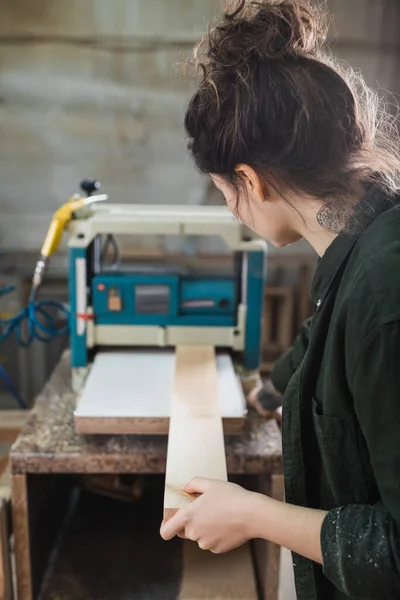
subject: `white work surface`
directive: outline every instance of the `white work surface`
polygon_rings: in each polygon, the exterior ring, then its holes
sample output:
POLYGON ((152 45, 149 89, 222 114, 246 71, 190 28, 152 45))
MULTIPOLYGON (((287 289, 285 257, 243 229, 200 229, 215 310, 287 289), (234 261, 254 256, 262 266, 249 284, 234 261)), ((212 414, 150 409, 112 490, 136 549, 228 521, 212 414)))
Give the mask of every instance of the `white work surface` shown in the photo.
MULTIPOLYGON (((169 418, 175 368, 175 350, 139 350, 122 352, 101 352, 96 355, 75 413, 75 418, 150 418, 169 418)), ((240 382, 235 372, 229 355, 217 355, 216 360, 218 375, 218 399, 222 418, 241 419, 245 413, 245 400, 240 382)))

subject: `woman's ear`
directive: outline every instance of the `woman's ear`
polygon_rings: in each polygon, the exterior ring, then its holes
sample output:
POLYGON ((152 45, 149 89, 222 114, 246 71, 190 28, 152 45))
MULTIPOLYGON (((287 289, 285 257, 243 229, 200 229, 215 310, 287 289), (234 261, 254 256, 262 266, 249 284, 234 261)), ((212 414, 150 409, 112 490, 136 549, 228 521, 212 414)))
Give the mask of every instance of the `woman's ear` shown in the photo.
POLYGON ((255 196, 258 201, 262 203, 268 199, 268 186, 262 183, 260 178, 253 168, 245 164, 239 164, 235 170, 236 174, 240 177, 246 187, 247 193, 250 195, 255 196))

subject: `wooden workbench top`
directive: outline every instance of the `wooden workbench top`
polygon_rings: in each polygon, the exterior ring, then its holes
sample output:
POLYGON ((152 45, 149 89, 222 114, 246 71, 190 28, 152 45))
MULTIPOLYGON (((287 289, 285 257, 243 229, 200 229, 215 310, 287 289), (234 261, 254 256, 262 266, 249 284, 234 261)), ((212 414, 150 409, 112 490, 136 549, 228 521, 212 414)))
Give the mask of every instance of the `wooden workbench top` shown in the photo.
MULTIPOLYGON (((166 436, 83 436, 76 434, 73 416, 76 402, 76 394, 71 391, 69 353, 66 352, 44 389, 37 399, 30 416, 11 452, 11 473, 140 473, 159 474, 165 472, 167 441, 166 436)), ((275 422, 262 420, 255 414, 249 413, 244 434, 226 439, 226 448, 228 472, 234 474, 282 473, 281 433, 275 422)))

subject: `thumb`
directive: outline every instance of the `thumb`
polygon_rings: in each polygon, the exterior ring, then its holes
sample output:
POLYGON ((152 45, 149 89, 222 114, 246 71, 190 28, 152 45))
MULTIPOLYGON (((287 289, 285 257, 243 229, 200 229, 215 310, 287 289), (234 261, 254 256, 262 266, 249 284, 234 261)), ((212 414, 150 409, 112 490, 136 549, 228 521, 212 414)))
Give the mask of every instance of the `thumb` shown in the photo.
POLYGON ((160 530, 160 534, 163 539, 167 541, 179 534, 184 530, 186 522, 186 514, 184 510, 178 510, 168 521, 163 520, 160 530))
POLYGON ((206 492, 210 489, 211 480, 203 478, 194 478, 188 483, 184 486, 184 491, 189 494, 202 494, 206 492))

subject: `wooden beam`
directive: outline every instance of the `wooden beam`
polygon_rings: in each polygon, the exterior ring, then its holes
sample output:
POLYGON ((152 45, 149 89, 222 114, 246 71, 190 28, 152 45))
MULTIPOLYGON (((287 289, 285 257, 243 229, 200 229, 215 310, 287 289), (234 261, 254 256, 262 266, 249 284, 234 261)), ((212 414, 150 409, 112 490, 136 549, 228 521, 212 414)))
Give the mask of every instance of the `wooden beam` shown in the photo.
POLYGON ((20 431, 24 425, 29 415, 30 414, 28 410, 0 410, 0 441, 3 442, 13 443, 18 436, 20 431))
POLYGON ((26 475, 18 474, 12 476, 12 511, 13 527, 15 542, 15 553, 17 577, 17 596, 19 600, 33 600, 34 598, 32 587, 31 558, 31 550, 29 526, 28 501, 27 484, 26 475))
POLYGON ((183 346, 176 349, 175 377, 172 398, 168 445, 164 505, 164 518, 168 519, 181 507, 190 500, 183 492, 184 485, 194 477, 203 477, 227 481, 227 473, 222 421, 218 405, 218 382, 214 348, 207 346, 187 347, 183 346))
MULTIPOLYGON (((262 600, 277 600, 278 598, 280 563, 281 548, 276 544, 260 539, 255 539, 253 543, 256 571, 262 600)), ((284 478, 282 474, 276 474, 269 477, 261 474, 258 479, 258 485, 256 489, 259 493, 267 495, 282 502, 284 499, 284 478)))
POLYGON ((178 600, 254 600, 258 598, 250 546, 247 544, 228 553, 217 555, 199 549, 198 545, 185 540, 183 548, 183 568, 181 589, 178 600))
MULTIPOLYGON (((12 578, 10 538, 11 533, 10 528, 11 519, 10 521, 11 479, 9 456, 0 457, 0 600, 12 600, 14 596, 12 578)), ((29 415, 29 410, 0 410, 0 441, 12 444, 17 438, 29 415)))
MULTIPOLYGON (((115 417, 88 417, 76 416, 75 423, 77 432, 82 435, 168 435, 169 429, 169 417, 115 417)), ((235 417, 227 417, 223 418, 223 430, 225 435, 239 435, 243 433, 245 421, 245 412, 243 408, 243 415, 235 417)))
POLYGON ((15 429, 19 430, 23 427, 29 415, 29 410, 0 410, 0 430, 9 429, 15 429))
POLYGON ((10 501, 11 497, 11 479, 10 464, 7 456, 7 461, 4 469, 1 474, 0 479, 0 500, 10 501))

